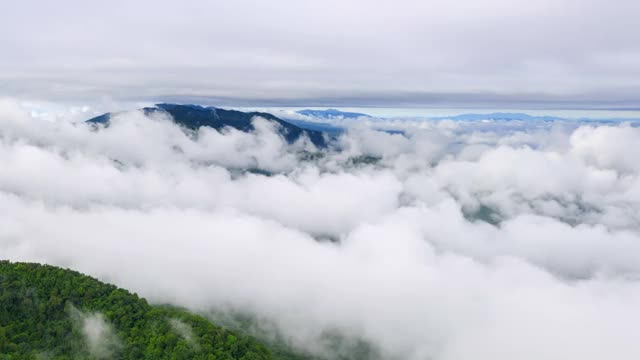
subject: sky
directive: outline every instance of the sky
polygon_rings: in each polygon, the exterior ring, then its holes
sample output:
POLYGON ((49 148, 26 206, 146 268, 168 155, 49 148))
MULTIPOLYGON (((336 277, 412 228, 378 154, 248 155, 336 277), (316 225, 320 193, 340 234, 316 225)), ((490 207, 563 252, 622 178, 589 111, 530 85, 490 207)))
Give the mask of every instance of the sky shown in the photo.
POLYGON ((635 30, 640 4, 633 0, 546 0, 374 1, 257 1, 249 0, 227 1, 90 1, 66 0, 51 2, 27 0, 5 4, 0 15, 0 96, 31 100, 72 102, 78 104, 117 101, 169 101, 213 104, 223 106, 302 106, 567 109, 616 109, 637 110, 640 106, 640 47, 635 30))

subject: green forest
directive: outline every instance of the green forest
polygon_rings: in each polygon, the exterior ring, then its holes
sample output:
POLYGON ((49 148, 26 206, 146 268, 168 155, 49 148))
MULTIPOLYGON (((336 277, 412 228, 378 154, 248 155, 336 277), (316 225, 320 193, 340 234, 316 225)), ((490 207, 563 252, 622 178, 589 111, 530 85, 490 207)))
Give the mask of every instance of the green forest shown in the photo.
POLYGON ((74 271, 46 265, 0 261, 0 360, 45 359, 59 360, 68 359, 197 359, 217 360, 230 359, 254 360, 263 359, 303 359, 280 349, 272 349, 252 337, 220 327, 203 317, 178 308, 165 306, 153 306, 137 295, 74 271))

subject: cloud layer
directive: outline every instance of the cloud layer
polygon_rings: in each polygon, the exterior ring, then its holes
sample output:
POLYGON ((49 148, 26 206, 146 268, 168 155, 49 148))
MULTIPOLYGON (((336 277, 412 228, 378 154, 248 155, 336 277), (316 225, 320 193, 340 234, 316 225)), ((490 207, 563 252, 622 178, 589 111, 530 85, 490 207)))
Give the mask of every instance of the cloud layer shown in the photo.
POLYGON ((82 335, 84 340, 86 350, 89 356, 94 359, 111 359, 121 350, 122 346, 121 342, 116 333, 112 325, 106 321, 104 315, 98 312, 92 313, 86 313, 76 308, 70 302, 67 306, 67 312, 82 335))
POLYGON ((323 340, 329 332, 368 342, 386 359, 567 359, 638 359, 640 352, 634 330, 640 318, 640 181, 640 160, 629 152, 640 140, 640 129, 626 124, 611 126, 588 126, 570 122, 541 122, 375 120, 376 125, 403 131, 405 135, 376 131, 368 124, 350 129, 333 149, 313 158, 302 156, 299 146, 288 146, 263 119, 255 119, 258 130, 254 134, 206 129, 187 134, 165 117, 148 118, 137 112, 121 114, 110 127, 96 130, 82 123, 42 121, 24 113, 11 100, 0 103, 0 254, 11 260, 38 261, 70 267, 137 292, 155 302, 167 302, 203 311, 230 310, 252 314, 274 326, 294 344, 311 351, 327 354, 323 340), (272 171, 272 176, 243 172, 247 166, 272 171))

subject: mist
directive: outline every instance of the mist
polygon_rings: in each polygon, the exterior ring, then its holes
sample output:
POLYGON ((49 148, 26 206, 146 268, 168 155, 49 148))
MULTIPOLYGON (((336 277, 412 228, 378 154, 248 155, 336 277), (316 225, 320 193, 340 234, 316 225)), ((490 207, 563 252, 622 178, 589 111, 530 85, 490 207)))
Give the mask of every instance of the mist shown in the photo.
POLYGON ((7 3, 0 15, 0 45, 5 53, 0 59, 0 96, 14 96, 32 100, 91 101, 98 99, 121 101, 157 100, 175 102, 210 103, 222 106, 400 106, 563 109, 639 109, 640 75, 637 66, 640 50, 635 33, 640 7, 637 1, 571 0, 459 0, 453 3, 434 0, 348 1, 327 0, 321 3, 280 0, 267 3, 254 0, 223 2, 148 0, 129 1, 115 0, 101 4, 75 0, 60 0, 54 5, 32 0, 7 3))
POLYGON ((268 121, 256 117, 254 133, 202 128, 196 131, 183 130, 167 117, 132 111, 116 115, 108 128, 73 121, 47 121, 25 112, 14 100, 0 101, 0 257, 15 261, 35 261, 72 268, 137 293, 155 303, 169 303, 201 312, 230 311, 253 315, 283 335, 292 346, 320 355, 333 356, 325 338, 332 333, 369 343, 383 359, 638 359, 640 352, 634 329, 640 320, 640 160, 632 151, 640 141, 640 129, 629 123, 602 125, 567 121, 545 122, 465 121, 409 119, 377 119, 353 125, 327 149, 319 151, 303 140, 291 145, 281 138, 268 121))
POLYGON ((67 312, 73 321, 75 326, 82 336, 85 344, 82 348, 86 350, 89 356, 94 359, 112 359, 122 347, 121 342, 111 324, 107 322, 103 314, 98 312, 84 312, 73 305, 70 302, 67 306, 67 312))

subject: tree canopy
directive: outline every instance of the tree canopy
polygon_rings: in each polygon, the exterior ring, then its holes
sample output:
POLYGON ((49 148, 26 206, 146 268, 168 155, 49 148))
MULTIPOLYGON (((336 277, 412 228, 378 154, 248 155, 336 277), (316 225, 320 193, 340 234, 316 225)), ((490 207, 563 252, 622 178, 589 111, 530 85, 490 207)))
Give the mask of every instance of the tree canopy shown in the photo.
POLYGON ((267 347, 252 337, 227 330, 214 324, 205 318, 182 309, 165 306, 153 306, 135 294, 74 271, 46 265, 0 261, 0 360, 27 359, 155 359, 199 359, 216 360, 231 359, 254 360, 275 358, 267 347))

